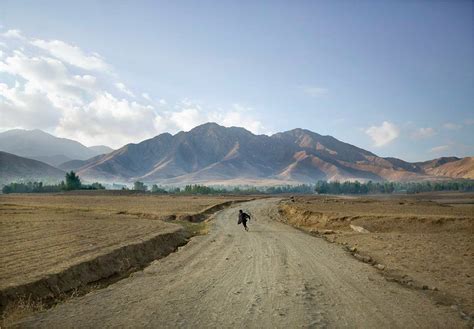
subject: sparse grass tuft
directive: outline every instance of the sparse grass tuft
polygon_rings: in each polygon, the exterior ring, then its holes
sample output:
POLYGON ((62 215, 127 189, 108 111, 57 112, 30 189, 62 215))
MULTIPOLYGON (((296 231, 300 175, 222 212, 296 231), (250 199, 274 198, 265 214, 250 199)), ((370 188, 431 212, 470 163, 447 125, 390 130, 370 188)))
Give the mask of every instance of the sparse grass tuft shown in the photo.
POLYGON ((35 312, 41 311, 46 308, 44 303, 40 300, 33 299, 30 295, 29 297, 23 297, 16 300, 12 303, 8 304, 2 315, 0 326, 0 328, 6 327, 10 326, 19 320, 35 312))
POLYGON ((184 220, 177 220, 173 222, 180 225, 188 232, 188 234, 191 236, 204 235, 208 234, 209 230, 209 226, 207 222, 204 221, 202 222, 195 223, 184 220))

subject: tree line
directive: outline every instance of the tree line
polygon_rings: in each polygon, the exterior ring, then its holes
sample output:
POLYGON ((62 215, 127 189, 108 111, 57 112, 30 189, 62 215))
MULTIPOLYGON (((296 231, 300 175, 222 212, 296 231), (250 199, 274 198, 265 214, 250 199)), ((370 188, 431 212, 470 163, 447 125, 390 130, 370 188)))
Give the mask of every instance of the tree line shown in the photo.
POLYGON ((410 182, 374 182, 370 181, 363 183, 357 181, 351 182, 342 182, 334 181, 330 182, 324 181, 318 181, 314 188, 315 192, 319 194, 379 194, 402 193, 410 194, 426 192, 443 191, 474 191, 474 180, 460 180, 458 181, 432 181, 410 182))
POLYGON ((237 187, 223 187, 209 186, 198 184, 185 185, 184 187, 175 187, 167 188, 159 186, 155 184, 152 185, 151 190, 145 183, 138 181, 134 183, 133 190, 137 191, 154 193, 155 194, 197 194, 201 195, 224 194, 282 194, 287 193, 310 194, 315 194, 314 186, 305 184, 297 185, 274 186, 270 187, 257 187, 253 186, 237 187))
POLYGON ((82 183, 78 175, 73 171, 66 173, 65 177, 65 181, 61 181, 61 183, 54 185, 46 185, 41 182, 13 183, 6 185, 1 189, 4 194, 15 193, 48 193, 65 191, 76 190, 93 190, 106 189, 103 185, 97 182, 90 184, 82 184, 82 183))
MULTIPOLYGON (((245 187, 216 187, 196 184, 194 185, 187 185, 181 188, 179 187, 169 188, 161 187, 155 184, 151 188, 150 193, 164 194, 168 193, 173 194, 270 194, 358 194, 362 195, 371 194, 381 194, 402 193, 411 194, 424 192, 445 191, 461 191, 465 192, 474 191, 474 180, 461 180, 457 181, 433 181, 411 182, 377 182, 369 181, 364 183, 357 181, 351 182, 347 181, 343 182, 335 181, 319 181, 312 185, 308 184, 262 187, 247 186, 245 187)), ((134 186, 134 190, 143 191, 148 191, 148 187, 142 182, 135 182, 134 186)))
MULTIPOLYGON (((179 194, 202 195, 225 194, 242 194, 246 195, 251 194, 353 194, 357 195, 401 193, 411 194, 424 192, 443 191, 474 191, 474 180, 456 180, 454 181, 433 181, 411 182, 375 182, 369 181, 364 183, 357 181, 351 182, 347 181, 343 182, 335 181, 319 181, 314 184, 306 184, 263 187, 247 186, 236 187, 220 186, 209 186, 197 184, 186 185, 183 187, 164 187, 154 184, 150 188, 144 183, 140 181, 136 181, 133 186, 133 190, 142 192, 146 192, 156 194, 179 194)), ((8 184, 2 188, 2 193, 40 193, 57 192, 73 190, 93 190, 106 189, 101 183, 83 184, 77 174, 73 171, 66 173, 65 180, 56 185, 45 185, 41 182, 15 183, 8 184)))

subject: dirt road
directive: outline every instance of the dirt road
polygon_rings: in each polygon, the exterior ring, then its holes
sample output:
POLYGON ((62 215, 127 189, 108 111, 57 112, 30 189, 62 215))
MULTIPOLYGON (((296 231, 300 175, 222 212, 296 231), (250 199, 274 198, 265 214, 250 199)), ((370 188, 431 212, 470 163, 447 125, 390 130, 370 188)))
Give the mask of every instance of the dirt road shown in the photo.
POLYGON ((50 310, 26 319, 18 326, 25 327, 64 328, 79 327, 90 328, 97 327, 202 328, 206 327, 221 328, 241 327, 246 328, 342 328, 459 328, 467 326, 453 309, 443 306, 435 306, 428 298, 417 291, 407 289, 382 278, 375 269, 350 257, 340 247, 306 234, 274 220, 277 215, 275 198, 249 202, 239 206, 250 211, 256 219, 250 223, 250 232, 245 232, 237 223, 237 208, 229 208, 216 215, 208 235, 194 238, 187 246, 126 279, 80 298, 73 299, 50 310))

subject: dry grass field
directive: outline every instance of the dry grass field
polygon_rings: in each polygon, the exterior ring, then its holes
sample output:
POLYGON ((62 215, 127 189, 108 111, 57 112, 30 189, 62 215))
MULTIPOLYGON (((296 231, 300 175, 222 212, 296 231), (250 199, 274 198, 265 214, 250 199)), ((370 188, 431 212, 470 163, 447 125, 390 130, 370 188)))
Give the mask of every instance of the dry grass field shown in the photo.
POLYGON ((140 219, 130 215, 112 213, 102 210, 93 210, 69 208, 59 208, 27 205, 9 204, 1 204, 0 209, 0 224, 2 228, 0 235, 0 260, 3 265, 0 269, 0 289, 34 281, 48 274, 61 271, 73 265, 107 252, 124 245, 145 240, 158 233, 166 232, 174 229, 174 225, 156 221, 140 219))
POLYGON ((201 212, 215 205, 241 198, 212 196, 159 196, 139 194, 125 194, 116 192, 88 192, 83 193, 49 194, 13 194, 0 196, 0 294, 3 306, 12 298, 12 294, 40 296, 46 296, 73 289, 84 283, 93 282, 143 264, 155 258, 170 252, 183 243, 196 228, 180 220, 201 212), (159 219, 177 219, 178 225, 159 219))
POLYGON ((474 194, 446 193, 444 194, 425 194, 413 196, 353 197, 337 197, 327 196, 299 197, 280 203, 280 211, 289 223, 316 234, 321 234, 330 241, 342 244, 356 256, 380 267, 381 271, 387 278, 396 280, 414 288, 436 291, 440 302, 462 305, 465 311, 472 314, 474 310, 474 194), (367 231, 363 233, 355 231, 350 225, 361 227, 367 231))
POLYGON ((197 196, 175 195, 156 195, 115 191, 79 191, 62 194, 18 194, 0 195, 0 205, 11 204, 59 209, 79 209, 87 211, 101 211, 111 214, 131 214, 148 218, 149 219, 166 219, 173 214, 179 217, 198 213, 214 205, 235 200, 245 200, 249 197, 227 196, 197 196))

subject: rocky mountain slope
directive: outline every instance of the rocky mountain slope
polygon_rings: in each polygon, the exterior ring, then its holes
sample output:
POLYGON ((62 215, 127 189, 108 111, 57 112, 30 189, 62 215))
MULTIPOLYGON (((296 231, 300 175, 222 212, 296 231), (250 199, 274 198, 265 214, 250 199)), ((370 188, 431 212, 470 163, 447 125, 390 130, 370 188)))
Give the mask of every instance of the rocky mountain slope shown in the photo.
POLYGON ((455 158, 456 160, 443 163, 437 166, 432 167, 425 170, 428 174, 438 176, 444 176, 456 178, 474 179, 474 157, 467 157, 462 159, 455 158))
MULTIPOLYGON (((81 164, 75 163, 80 176, 92 180, 120 182, 130 182, 139 180, 150 183, 173 184, 201 183, 228 184, 245 184, 312 183, 318 180, 384 180, 401 181, 431 179, 441 176, 465 177, 465 170, 445 169, 441 168, 451 168, 460 159, 451 158, 425 163, 410 163, 394 158, 383 158, 350 144, 342 142, 330 136, 323 136, 308 130, 296 129, 268 136, 264 135, 255 135, 245 129, 236 127, 225 128, 214 123, 208 123, 197 127, 188 132, 180 132, 175 135, 165 133, 137 144, 129 144, 108 154, 88 160, 81 164)), ((472 170, 472 165, 468 160, 466 166, 472 170)))

